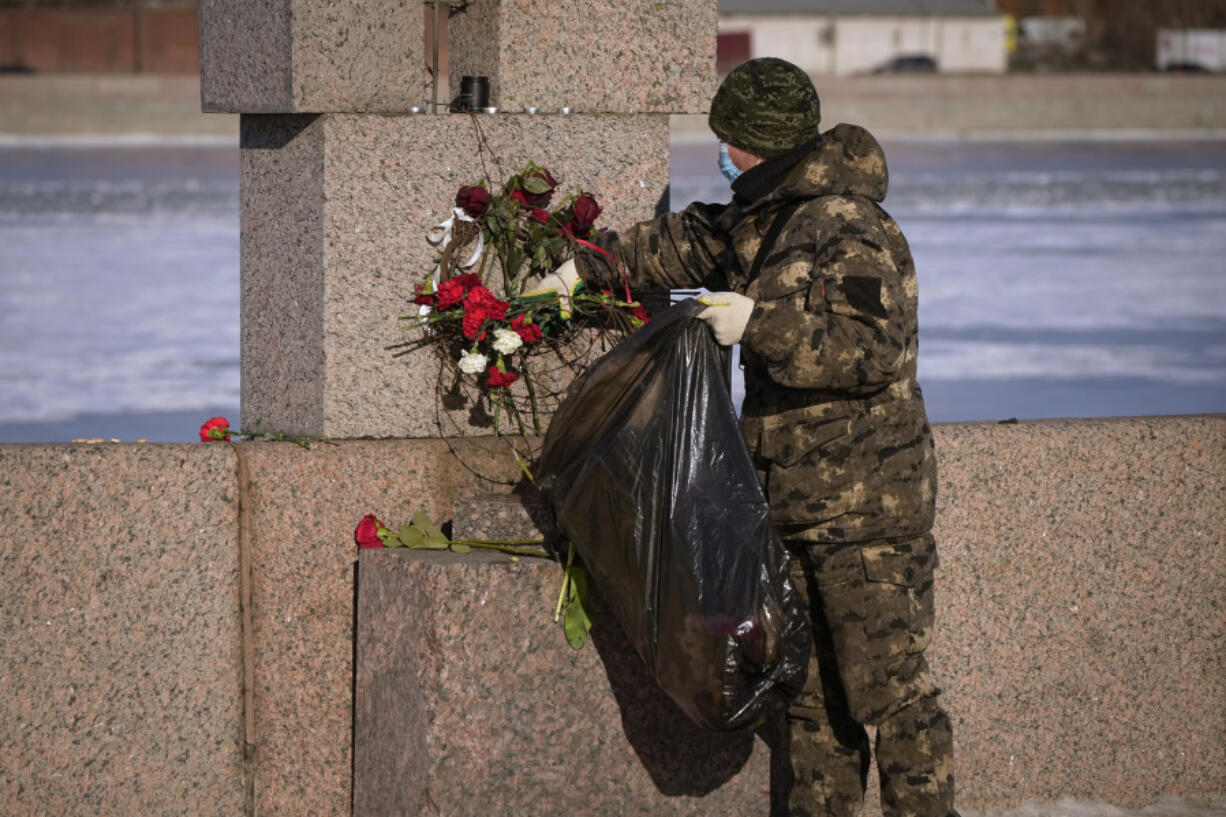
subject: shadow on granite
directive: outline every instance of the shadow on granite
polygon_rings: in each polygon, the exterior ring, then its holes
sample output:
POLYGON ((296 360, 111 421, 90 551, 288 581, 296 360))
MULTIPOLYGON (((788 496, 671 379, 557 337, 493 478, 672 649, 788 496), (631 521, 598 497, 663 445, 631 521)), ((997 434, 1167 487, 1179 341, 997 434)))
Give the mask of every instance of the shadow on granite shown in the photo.
POLYGON ((652 677, 602 597, 593 587, 589 615, 592 620, 591 643, 599 655, 621 715, 621 725, 627 740, 661 794, 668 796, 702 796, 727 783, 744 767, 753 751, 754 735, 748 731, 717 733, 706 730, 696 724, 673 702, 652 677))

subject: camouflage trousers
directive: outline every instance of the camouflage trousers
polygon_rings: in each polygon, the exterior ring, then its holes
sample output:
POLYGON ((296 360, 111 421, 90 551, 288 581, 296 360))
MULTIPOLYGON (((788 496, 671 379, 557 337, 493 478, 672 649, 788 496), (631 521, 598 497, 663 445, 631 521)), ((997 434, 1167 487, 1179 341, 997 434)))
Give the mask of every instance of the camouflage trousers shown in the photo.
POLYGON ((866 724, 878 727, 875 751, 884 817, 947 817, 953 810, 952 735, 950 721, 938 703, 939 690, 931 678, 924 654, 933 630, 933 570, 937 563, 935 542, 930 535, 901 541, 818 545, 805 541, 802 534, 784 539, 793 555, 792 577, 808 608, 813 627, 815 647, 804 688, 781 718, 775 719, 763 736, 772 747, 772 814, 793 817, 856 817, 862 805, 871 755, 866 724))

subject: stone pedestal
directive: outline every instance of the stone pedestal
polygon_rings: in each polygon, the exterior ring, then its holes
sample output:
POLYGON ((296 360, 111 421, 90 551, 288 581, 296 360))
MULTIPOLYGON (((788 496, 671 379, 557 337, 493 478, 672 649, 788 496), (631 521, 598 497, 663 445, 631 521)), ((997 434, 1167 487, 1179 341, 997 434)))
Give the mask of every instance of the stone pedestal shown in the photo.
POLYGON ((695 726, 659 689, 607 610, 596 603, 591 644, 574 652, 551 617, 562 570, 552 562, 489 556, 364 550, 359 560, 354 817, 427 815, 525 817, 576 815, 692 815, 765 813, 769 753, 750 733, 714 734, 695 726))
POLYGON ((718 7, 714 1, 660 2, 653 0, 613 0, 598 4, 574 0, 474 0, 450 20, 450 84, 457 89, 462 75, 486 75, 491 79, 491 102, 506 111, 518 111, 533 105, 543 112, 553 112, 566 105, 578 112, 639 113, 705 113, 716 89, 715 54, 718 7))
POLYGON ((492 428, 471 424, 467 410, 446 413, 436 399, 441 367, 433 349, 421 349, 397 358, 388 347, 421 336, 407 332, 398 317, 416 313, 412 290, 433 267, 437 251, 425 241, 428 228, 449 215, 458 188, 488 175, 496 187, 531 159, 550 167, 566 192, 579 188, 593 192, 605 208, 598 225, 622 226, 652 216, 662 203, 668 180, 668 116, 658 114, 617 116, 433 115, 382 116, 330 114, 317 116, 244 116, 242 122, 242 412, 246 426, 336 437, 433 437, 492 433, 492 428), (493 154, 478 151, 478 126, 493 154))
POLYGON ((277 113, 316 112, 405 112, 422 101, 429 79, 424 51, 423 4, 416 0, 200 0, 201 87, 202 105, 205 112, 277 113))

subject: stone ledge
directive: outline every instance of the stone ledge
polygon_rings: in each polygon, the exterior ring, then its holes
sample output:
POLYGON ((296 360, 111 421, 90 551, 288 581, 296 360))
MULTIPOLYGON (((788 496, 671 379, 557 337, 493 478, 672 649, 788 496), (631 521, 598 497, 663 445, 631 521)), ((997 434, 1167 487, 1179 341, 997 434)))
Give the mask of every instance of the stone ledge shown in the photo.
POLYGON ((449 21, 450 59, 450 88, 459 88, 462 75, 487 75, 491 81, 491 102, 506 111, 520 112, 525 106, 536 106, 542 114, 554 114, 564 105, 583 113, 705 113, 719 81, 715 67, 718 3, 713 0, 674 0, 665 4, 654 0, 610 0, 597 6, 578 0, 476 0, 449 21))
POLYGON ((553 562, 475 554, 462 556, 364 549, 359 560, 357 697, 355 720, 355 817, 432 814, 514 817, 589 814, 693 815, 758 813, 763 810, 767 755, 749 733, 714 735, 692 724, 653 682, 605 608, 596 605, 591 643, 579 652, 571 649, 551 617, 562 570, 553 562))
POLYGON ((453 504, 453 526, 452 539, 524 540, 549 539, 558 535, 538 497, 534 495, 518 495, 492 495, 457 499, 453 504))
POLYGON ((0 707, 0 782, 5 814, 127 815, 172 813, 191 803, 193 815, 227 817, 242 813, 244 800, 238 571, 238 503, 235 453, 226 445, 0 445, 0 659, 5 691, 0 707))

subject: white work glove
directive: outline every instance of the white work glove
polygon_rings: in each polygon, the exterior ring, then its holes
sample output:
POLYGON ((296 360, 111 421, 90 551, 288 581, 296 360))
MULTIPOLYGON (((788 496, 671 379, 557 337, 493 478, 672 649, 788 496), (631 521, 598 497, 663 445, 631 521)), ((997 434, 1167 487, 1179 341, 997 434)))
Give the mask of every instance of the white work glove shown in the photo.
POLYGON ((526 281, 523 293, 524 297, 553 294, 558 297, 562 317, 568 320, 571 316, 571 298, 582 281, 577 271, 574 260, 569 259, 552 272, 526 281))
POLYGON ((705 309, 696 316, 710 325, 716 340, 720 345, 729 346, 739 343, 744 333, 756 302, 752 299, 734 292, 715 292, 698 298, 699 302, 706 305, 705 309))

